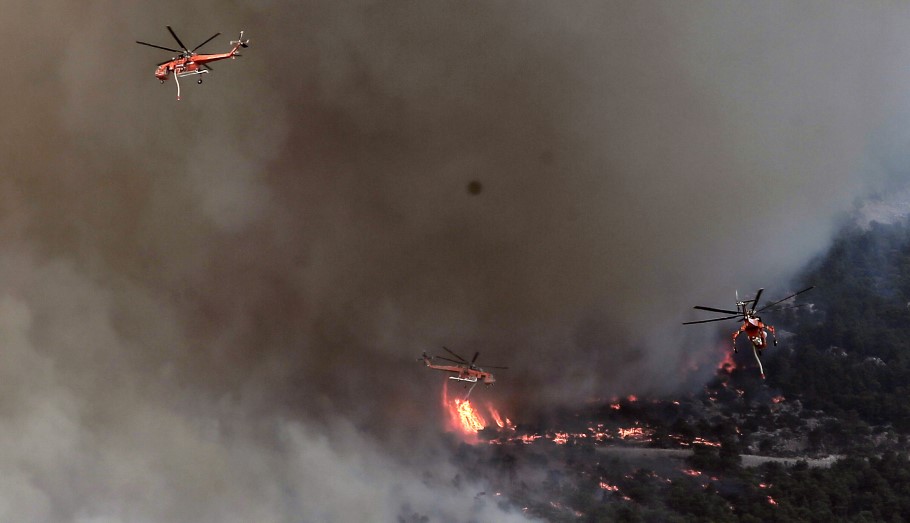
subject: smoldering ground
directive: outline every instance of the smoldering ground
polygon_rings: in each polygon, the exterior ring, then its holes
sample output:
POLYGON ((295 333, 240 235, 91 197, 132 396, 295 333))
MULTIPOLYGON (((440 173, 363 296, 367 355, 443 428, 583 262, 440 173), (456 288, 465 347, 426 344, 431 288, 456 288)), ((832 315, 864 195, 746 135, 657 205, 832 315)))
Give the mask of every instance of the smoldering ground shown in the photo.
POLYGON ((790 274, 828 241, 837 217, 857 198, 904 177, 881 167, 869 151, 893 150, 907 111, 907 10, 899 6, 769 2, 729 3, 307 2, 263 2, 19 4, 4 7, 3 35, 25 51, 6 55, 4 113, 0 322, 3 327, 0 519, 23 521, 355 521, 427 514, 449 519, 504 520, 498 506, 474 504, 472 487, 443 488, 455 471, 433 443, 440 426, 437 376, 412 360, 442 344, 509 368, 492 392, 516 413, 597 396, 674 390, 692 354, 709 350, 713 330, 677 328, 691 305, 728 299, 733 289, 784 286, 790 274), (157 85, 152 67, 171 55, 133 44, 136 39, 169 46, 168 24, 191 46, 222 30, 204 50, 221 51, 241 28, 253 44, 238 61, 216 63, 201 87, 185 79, 179 104, 174 84, 157 85))

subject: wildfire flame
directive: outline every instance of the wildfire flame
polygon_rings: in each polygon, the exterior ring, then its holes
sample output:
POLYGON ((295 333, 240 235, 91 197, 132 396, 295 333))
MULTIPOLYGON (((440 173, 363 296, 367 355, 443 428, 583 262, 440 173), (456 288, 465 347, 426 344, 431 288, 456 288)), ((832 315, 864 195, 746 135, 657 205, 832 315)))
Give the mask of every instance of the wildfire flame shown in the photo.
POLYGON ((494 421, 499 428, 505 428, 514 429, 514 426, 509 418, 503 418, 497 409, 488 403, 487 407, 494 421))
MULTIPOLYGON (((488 426, 487 420, 469 400, 458 398, 449 399, 447 391, 448 381, 443 388, 443 406, 449 415, 449 429, 459 432, 467 436, 473 436, 488 426)), ((486 406, 493 421, 499 428, 515 430, 510 418, 502 416, 492 404, 487 402, 486 406)))
POLYGON ((694 444, 706 446, 711 447, 721 447, 721 443, 707 440, 700 437, 695 437, 692 442, 694 444))
POLYGON ((476 433, 485 428, 486 422, 480 414, 476 411, 468 400, 455 399, 454 402, 459 421, 464 432, 476 433))
POLYGON ((731 351, 726 351, 724 359, 718 364, 717 369, 726 373, 731 374, 737 367, 737 366, 733 359, 731 351))
POLYGON ((466 435, 474 435, 486 427, 486 421, 474 408, 470 401, 457 398, 450 400, 447 393, 448 382, 444 382, 443 393, 443 406, 449 414, 450 421, 449 428, 460 432, 466 435))
POLYGON ((625 439, 629 438, 640 437, 644 435, 643 429, 640 427, 634 427, 630 428, 618 428, 618 433, 620 438, 625 439))

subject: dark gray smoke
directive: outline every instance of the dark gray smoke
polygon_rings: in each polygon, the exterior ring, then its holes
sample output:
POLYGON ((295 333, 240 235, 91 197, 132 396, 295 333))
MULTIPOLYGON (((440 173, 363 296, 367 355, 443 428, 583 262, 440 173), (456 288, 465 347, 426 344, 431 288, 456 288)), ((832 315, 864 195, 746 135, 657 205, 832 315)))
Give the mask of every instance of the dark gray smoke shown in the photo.
POLYGON ((429 514, 444 521, 524 519, 519 513, 473 500, 483 478, 452 488, 456 468, 439 449, 441 375, 424 369, 413 359, 444 344, 488 364, 509 366, 494 389, 476 392, 523 416, 554 404, 619 394, 673 391, 685 381, 691 361, 711 352, 712 327, 680 328, 695 303, 731 307, 734 289, 782 295, 794 270, 826 245, 840 215, 868 193, 902 185, 897 136, 907 136, 908 7, 818 2, 342 2, 96 2, 6 5, 0 26, 5 38, 0 236, 0 471, 0 521, 386 521, 429 514), (204 51, 223 51, 242 28, 253 44, 239 60, 216 63, 201 87, 185 78, 180 103, 172 80, 160 87, 151 71, 170 54, 135 45, 137 39, 171 47, 168 23, 190 47, 221 30, 204 51))

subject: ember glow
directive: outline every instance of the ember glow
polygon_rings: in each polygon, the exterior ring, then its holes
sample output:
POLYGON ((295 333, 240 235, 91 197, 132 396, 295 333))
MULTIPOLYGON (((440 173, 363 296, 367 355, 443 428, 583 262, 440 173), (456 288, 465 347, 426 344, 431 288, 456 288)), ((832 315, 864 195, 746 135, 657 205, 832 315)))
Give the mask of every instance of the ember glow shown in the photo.
POLYGON ((644 435, 642 427, 634 427, 632 428, 619 428, 618 431, 619 437, 622 439, 641 437, 644 435))
POLYGON ((785 399, 785 397, 781 395, 780 395, 773 397, 771 400, 773 403, 778 404, 784 401, 785 399))
POLYGON ((588 430, 591 434, 591 436, 596 442, 600 443, 610 439, 612 439, 611 435, 605 431, 603 424, 599 424, 595 427, 589 427, 588 430))
POLYGON ((723 360, 718 364, 717 369, 724 372, 728 374, 732 373, 737 367, 737 366, 733 359, 731 351, 727 351, 723 360))
POLYGON ((768 503, 774 506, 777 506, 778 504, 774 498, 770 496, 767 496, 767 499, 768 503))
POLYGON ((621 441, 625 444, 639 444, 651 442, 655 430, 649 427, 636 425, 629 427, 607 427, 603 424, 592 425, 584 431, 578 432, 556 431, 548 431, 541 433, 514 434, 518 429, 506 418, 497 437, 489 441, 490 444, 500 444, 511 441, 531 444, 539 440, 547 440, 559 445, 584 442, 591 442, 598 445, 621 441))
POLYGON ((701 445, 712 447, 721 447, 721 443, 707 440, 700 437, 695 437, 691 443, 701 445))
POLYGON ((606 482, 602 481, 600 483, 600 488, 605 491, 616 492, 619 490, 619 487, 615 485, 612 485, 606 482))
POLYGON ((636 426, 625 428, 617 428, 617 434, 620 439, 625 440, 630 440, 638 442, 647 442, 651 441, 651 437, 653 434, 653 429, 638 426, 636 421, 636 426))
POLYGON ((700 471, 692 469, 686 469, 682 470, 682 472, 687 475, 693 477, 697 477, 702 475, 703 473, 700 471))

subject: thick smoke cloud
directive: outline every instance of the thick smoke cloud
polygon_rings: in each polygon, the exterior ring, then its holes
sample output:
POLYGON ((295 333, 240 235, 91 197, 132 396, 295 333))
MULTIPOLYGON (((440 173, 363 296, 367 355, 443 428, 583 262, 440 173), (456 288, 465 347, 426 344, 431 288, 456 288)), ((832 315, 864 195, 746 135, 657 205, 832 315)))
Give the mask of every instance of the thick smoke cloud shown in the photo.
POLYGON ((9 5, 0 24, 4 37, 26 51, 5 56, 3 167, 0 182, 0 388, 0 521, 354 521, 429 514, 447 520, 522 520, 521 516, 473 499, 483 480, 452 488, 453 467, 438 445, 440 375, 422 370, 413 358, 442 344, 509 368, 487 395, 522 417, 551 405, 619 394, 673 391, 686 381, 691 361, 710 353, 713 330, 679 328, 693 303, 723 304, 736 288, 785 292, 794 270, 825 246, 839 218, 859 197, 903 185, 900 137, 907 137, 908 8, 864 3, 436 2, 94 2, 9 5), (202 85, 184 79, 179 104, 173 82, 160 87, 150 73, 168 54, 133 44, 136 39, 170 46, 165 26, 171 24, 189 46, 223 30, 205 50, 220 51, 243 28, 253 44, 238 61, 217 63, 202 85))

